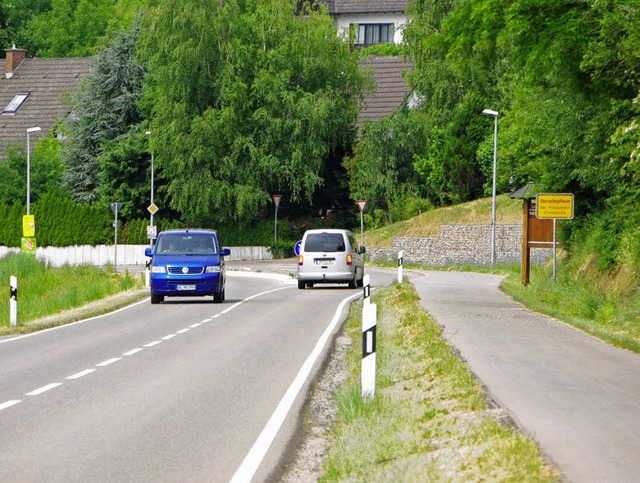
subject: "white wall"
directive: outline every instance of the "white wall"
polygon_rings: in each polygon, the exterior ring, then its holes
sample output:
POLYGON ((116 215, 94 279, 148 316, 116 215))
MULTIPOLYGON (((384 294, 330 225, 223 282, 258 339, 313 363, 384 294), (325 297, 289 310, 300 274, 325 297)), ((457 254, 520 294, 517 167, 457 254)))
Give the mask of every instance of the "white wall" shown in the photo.
MULTIPOLYGON (((45 262, 52 266, 57 267, 65 265, 79 265, 86 264, 98 266, 104 266, 108 264, 114 265, 116 261, 115 247, 102 245, 97 246, 87 245, 82 246, 60 247, 38 247, 36 251, 36 258, 45 262)), ((144 266, 148 259, 144 254, 145 250, 149 245, 117 245, 117 266, 132 265, 144 266)), ((274 258, 269 247, 254 246, 256 247, 230 247, 231 255, 225 258, 229 260, 270 260, 274 258)), ((19 248, 0 247, 0 258, 11 252, 20 252, 19 248)))
POLYGON ((393 23, 395 31, 394 36, 394 40, 395 44, 401 44, 403 41, 403 34, 406 23, 406 14, 396 13, 398 14, 342 14, 336 17, 335 24, 337 28, 339 36, 348 38, 349 34, 349 28, 351 24, 359 24, 363 23, 370 24, 393 23))

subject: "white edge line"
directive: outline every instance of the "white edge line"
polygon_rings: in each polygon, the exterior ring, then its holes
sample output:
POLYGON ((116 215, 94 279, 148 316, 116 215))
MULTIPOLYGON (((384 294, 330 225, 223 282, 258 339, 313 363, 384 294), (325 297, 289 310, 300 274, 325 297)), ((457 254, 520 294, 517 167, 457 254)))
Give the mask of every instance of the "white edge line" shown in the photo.
POLYGON ((23 401, 20 400, 10 400, 0 404, 0 411, 6 409, 15 405, 23 401))
POLYGON ((156 341, 151 342, 147 344, 145 344, 142 346, 148 348, 159 344, 163 341, 159 340, 156 340, 156 341))
POLYGON ((117 357, 106 360, 100 363, 96 364, 96 366, 101 367, 105 367, 122 359, 118 357, 117 357))
POLYGON ((347 302, 362 295, 358 293, 345 298, 339 305, 332 320, 318 340, 314 348, 305 361, 294 380, 289 387, 257 439, 230 481, 232 483, 248 482, 252 479, 283 423, 297 396, 308 378, 313 366, 319 357, 325 345, 341 319, 342 312, 347 302))
POLYGON ((36 396, 55 388, 61 385, 63 383, 52 383, 37 389, 26 394, 28 396, 36 396))
POLYGON ((176 332, 171 334, 169 334, 163 337, 162 336, 162 340, 168 340, 173 338, 177 336, 176 332))
POLYGON ((189 328, 196 328, 203 324, 200 321, 199 323, 195 323, 189 326, 189 328))
POLYGON ((38 335, 44 333, 51 331, 69 327, 75 325, 86 322, 105 317, 126 310, 135 306, 139 304, 148 302, 148 298, 147 298, 116 310, 103 314, 89 318, 70 323, 57 326, 22 335, 8 339, 0 340, 0 344, 38 335))
POLYGON ((176 331, 176 334, 182 334, 187 332, 191 329, 187 328, 186 328, 176 331))
POLYGON ((95 371, 95 369, 87 369, 67 377, 64 379, 70 380, 74 380, 82 377, 91 373, 95 371))

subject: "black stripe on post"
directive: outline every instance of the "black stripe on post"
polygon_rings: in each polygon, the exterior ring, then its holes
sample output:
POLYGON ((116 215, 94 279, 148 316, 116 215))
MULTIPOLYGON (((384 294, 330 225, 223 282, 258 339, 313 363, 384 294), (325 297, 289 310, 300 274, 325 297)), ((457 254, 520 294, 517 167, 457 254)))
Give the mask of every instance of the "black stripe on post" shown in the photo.
POLYGON ((10 286, 10 298, 17 301, 17 287, 10 286))
POLYGON ((376 352, 376 325, 375 325, 363 332, 362 349, 362 359, 376 352))

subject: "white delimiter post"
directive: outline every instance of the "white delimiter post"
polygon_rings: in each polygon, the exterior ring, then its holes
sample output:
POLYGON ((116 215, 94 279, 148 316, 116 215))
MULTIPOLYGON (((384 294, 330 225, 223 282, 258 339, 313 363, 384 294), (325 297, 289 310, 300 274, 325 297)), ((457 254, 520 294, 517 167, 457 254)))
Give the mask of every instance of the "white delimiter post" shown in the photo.
POLYGON ((363 283, 364 289, 364 299, 362 317, 362 372, 361 378, 362 390, 362 398, 373 400, 375 395, 376 375, 376 328, 377 308, 376 304, 370 304, 370 291, 369 276, 365 274, 363 283))
POLYGON ((404 251, 400 250, 397 255, 398 261, 398 283, 402 284, 403 276, 403 270, 402 266, 403 262, 403 252, 404 251))
POLYGON ((13 276, 10 276, 10 325, 14 328, 17 324, 17 292, 18 286, 17 277, 13 276))

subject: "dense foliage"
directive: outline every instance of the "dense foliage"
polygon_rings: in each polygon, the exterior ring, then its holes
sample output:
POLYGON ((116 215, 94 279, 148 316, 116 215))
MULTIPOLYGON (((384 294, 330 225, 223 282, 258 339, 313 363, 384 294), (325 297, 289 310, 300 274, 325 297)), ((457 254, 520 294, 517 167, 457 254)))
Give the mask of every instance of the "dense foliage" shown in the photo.
POLYGON ((250 222, 259 218, 260 210, 270 203, 271 194, 278 193, 295 202, 310 202, 314 194, 324 183, 323 176, 327 161, 350 146, 354 133, 353 128, 360 94, 361 76, 356 57, 337 36, 328 14, 309 9, 304 17, 295 14, 300 3, 292 0, 258 0, 217 2, 159 0, 154 4, 142 34, 142 55, 147 59, 154 78, 148 94, 151 111, 152 148, 168 185, 169 204, 187 221, 210 224, 222 221, 250 222))
POLYGON ((64 181, 67 192, 76 200, 82 202, 94 202, 102 198, 109 201, 125 202, 123 216, 134 214, 133 204, 140 206, 141 190, 149 191, 146 185, 148 179, 149 155, 145 153, 144 133, 137 124, 142 118, 138 104, 146 71, 144 65, 136 60, 136 39, 140 28, 137 23, 132 29, 118 34, 97 57, 94 67, 74 105, 74 115, 67 118, 66 132, 67 136, 62 153, 62 159, 66 166, 64 181))
POLYGON ((426 116, 427 150, 415 165, 428 181, 435 180, 452 193, 451 201, 467 199, 487 194, 492 152, 492 119, 480 115, 485 108, 499 111, 498 192, 510 192, 533 180, 542 191, 575 193, 577 206, 576 221, 566 224, 565 241, 574 245, 588 240, 598 256, 600 268, 613 268, 625 258, 640 262, 640 250, 633 234, 638 224, 638 214, 629 208, 638 191, 636 148, 638 143, 636 98, 640 87, 638 29, 640 22, 639 1, 621 0, 590 3, 561 0, 546 2, 523 0, 512 2, 497 0, 444 2, 433 0, 414 0, 408 9, 412 19, 406 30, 407 47, 415 63, 410 79, 423 103, 422 109, 426 116))
MULTIPOLYGON (((635 235, 640 216, 633 204, 639 193, 638 93, 640 89, 640 0, 609 0, 597 2, 518 0, 410 0, 404 48, 380 48, 369 52, 406 55, 414 64, 406 79, 414 89, 410 104, 383 121, 365 126, 356 138, 354 119, 367 84, 354 52, 338 38, 327 11, 305 0, 233 0, 222 2, 162 0, 18 0, 0 3, 0 40, 8 47, 13 42, 39 56, 97 55, 97 68, 76 103, 76 115, 67 126, 68 140, 61 151, 51 136, 32 146, 32 202, 59 190, 63 179, 65 192, 83 203, 125 202, 122 217, 133 239, 138 239, 147 216, 151 151, 156 157, 157 204, 161 207, 160 220, 178 219, 193 226, 237 226, 240 238, 259 220, 270 220, 272 193, 284 194, 285 216, 310 217, 326 223, 330 212, 342 222, 357 219, 353 199, 368 198, 368 221, 399 220, 419 210, 490 195, 493 153, 493 119, 481 114, 487 108, 499 111, 497 191, 507 193, 533 180, 541 191, 574 193, 577 205, 575 221, 564 224, 563 241, 577 253, 587 246, 597 255, 593 262, 601 271, 640 262, 640 243, 635 235), (346 200, 355 211, 336 209, 346 200), (142 24, 133 22, 141 11, 142 24)), ((24 202, 26 154, 18 147, 0 165, 0 203, 16 205, 24 202)))

